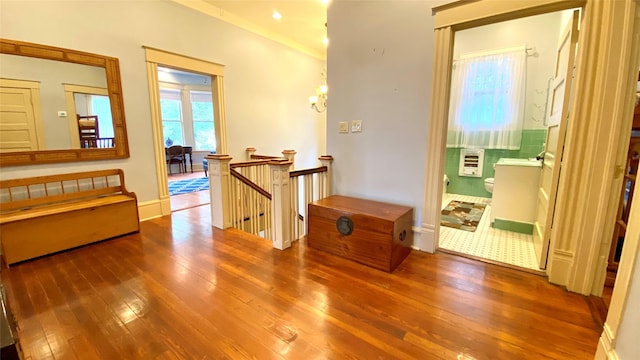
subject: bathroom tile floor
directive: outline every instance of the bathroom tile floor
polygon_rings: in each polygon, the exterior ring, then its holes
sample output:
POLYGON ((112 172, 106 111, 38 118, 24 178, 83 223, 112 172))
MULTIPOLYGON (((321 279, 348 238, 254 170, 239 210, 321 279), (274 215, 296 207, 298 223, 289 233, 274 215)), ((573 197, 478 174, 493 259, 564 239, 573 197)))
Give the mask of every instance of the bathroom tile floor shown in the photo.
POLYGON ((493 228, 490 224, 490 216, 491 208, 490 199, 486 198, 454 194, 445 194, 443 198, 442 209, 452 200, 487 204, 477 229, 473 232, 440 226, 440 248, 489 260, 531 270, 540 271, 534 249, 532 236, 493 228))

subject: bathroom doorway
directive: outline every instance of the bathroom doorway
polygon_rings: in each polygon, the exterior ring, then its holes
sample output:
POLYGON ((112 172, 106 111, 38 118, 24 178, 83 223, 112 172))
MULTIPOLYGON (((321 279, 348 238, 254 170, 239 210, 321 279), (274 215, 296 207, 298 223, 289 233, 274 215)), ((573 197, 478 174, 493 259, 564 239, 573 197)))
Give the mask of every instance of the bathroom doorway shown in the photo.
MULTIPOLYGON (((565 25, 571 20, 572 10, 567 10, 498 23, 455 32, 452 89, 450 114, 452 118, 449 127, 445 160, 445 185, 443 190, 439 250, 543 274, 534 244, 534 222, 537 206, 538 186, 543 153, 547 130, 551 88, 555 72, 558 42, 565 25), (460 81, 456 66, 464 67, 478 59, 505 63, 512 60, 499 54, 517 53, 524 65, 524 71, 515 65, 508 73, 499 71, 491 75, 508 83, 510 76, 521 76, 519 84, 515 79, 510 83, 511 88, 520 88, 522 93, 519 108, 512 111, 522 120, 519 128, 481 129, 475 132, 464 133, 471 124, 460 123, 460 114, 456 117, 456 109, 464 108, 482 121, 479 108, 484 104, 461 105, 467 98, 454 96, 454 91, 459 91, 460 81), (469 228, 444 225, 454 215, 453 222, 466 221, 475 226, 469 228)), ((482 78, 482 69, 463 70, 475 72, 476 99, 483 96, 491 86, 500 87, 500 81, 491 82, 491 77, 482 78), (479 85, 482 91, 477 91, 479 85)), ((502 114, 488 113, 487 118, 498 119, 502 114)))

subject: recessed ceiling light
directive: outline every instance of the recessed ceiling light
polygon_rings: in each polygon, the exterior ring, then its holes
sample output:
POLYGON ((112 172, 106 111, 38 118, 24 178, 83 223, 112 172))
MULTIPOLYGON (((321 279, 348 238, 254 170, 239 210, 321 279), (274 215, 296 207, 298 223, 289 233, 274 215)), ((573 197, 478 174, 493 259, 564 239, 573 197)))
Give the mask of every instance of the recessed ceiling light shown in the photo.
POLYGON ((323 40, 324 45, 328 45, 329 41, 328 37, 324 37, 323 40))
POLYGON ((278 11, 274 10, 272 16, 275 20, 279 20, 283 17, 282 16, 278 11))

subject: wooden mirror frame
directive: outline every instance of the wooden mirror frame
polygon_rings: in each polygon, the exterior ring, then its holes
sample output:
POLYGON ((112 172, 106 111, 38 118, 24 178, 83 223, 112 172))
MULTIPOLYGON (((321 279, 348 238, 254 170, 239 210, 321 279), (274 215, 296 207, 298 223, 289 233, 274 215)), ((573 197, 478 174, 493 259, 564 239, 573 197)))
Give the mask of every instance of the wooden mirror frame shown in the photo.
POLYGON ((32 151, 6 152, 0 153, 0 166, 11 166, 52 163, 86 161, 116 159, 129 157, 129 152, 122 93, 119 63, 118 59, 111 57, 73 50, 32 43, 4 39, 0 38, 0 53, 14 55, 32 57, 74 63, 105 68, 106 73, 108 94, 110 102, 114 132, 114 140, 115 144, 113 148, 103 148, 46 150, 32 151))

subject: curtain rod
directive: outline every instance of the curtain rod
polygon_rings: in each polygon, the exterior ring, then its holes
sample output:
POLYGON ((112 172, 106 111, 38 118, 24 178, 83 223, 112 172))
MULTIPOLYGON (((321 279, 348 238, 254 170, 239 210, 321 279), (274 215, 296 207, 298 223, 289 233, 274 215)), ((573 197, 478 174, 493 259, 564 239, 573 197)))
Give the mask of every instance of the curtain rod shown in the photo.
POLYGON ((536 54, 536 50, 534 46, 526 47, 526 45, 519 46, 500 49, 496 49, 483 51, 471 53, 462 54, 459 59, 464 59, 476 57, 486 56, 500 54, 510 52, 524 51, 527 56, 532 56, 536 54))

